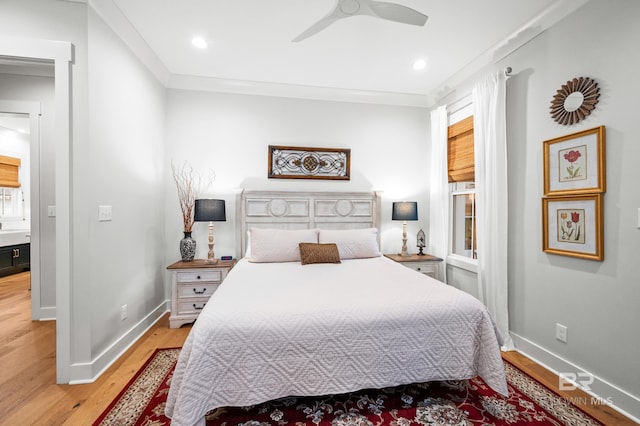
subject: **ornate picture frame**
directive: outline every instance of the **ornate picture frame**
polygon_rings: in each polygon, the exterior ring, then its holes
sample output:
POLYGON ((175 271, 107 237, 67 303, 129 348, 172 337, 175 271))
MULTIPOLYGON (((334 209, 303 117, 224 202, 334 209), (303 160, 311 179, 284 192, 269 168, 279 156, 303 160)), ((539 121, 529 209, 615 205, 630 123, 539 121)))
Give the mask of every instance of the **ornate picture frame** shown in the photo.
POLYGON ((268 145, 268 178, 293 179, 315 179, 338 180, 350 180, 350 149, 285 146, 284 146, 268 145))
POLYGON ((548 140, 543 141, 544 196, 595 193, 604 193, 606 189, 605 168, 605 125, 548 140))
POLYGON ((543 236, 543 251, 548 253, 600 261, 604 261, 603 198, 603 194, 584 195, 542 198, 543 236))

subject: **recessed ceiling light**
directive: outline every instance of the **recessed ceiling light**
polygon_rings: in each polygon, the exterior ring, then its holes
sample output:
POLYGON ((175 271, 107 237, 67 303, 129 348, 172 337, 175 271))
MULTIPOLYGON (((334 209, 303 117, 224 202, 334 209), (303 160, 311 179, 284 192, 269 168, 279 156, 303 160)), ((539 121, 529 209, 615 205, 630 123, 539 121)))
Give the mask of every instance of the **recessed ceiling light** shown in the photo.
POLYGON ((207 42, 204 38, 200 37, 194 37, 192 40, 192 44, 196 47, 202 49, 204 49, 208 47, 208 43, 207 42))
POLYGON ((416 70, 421 70, 425 68, 427 64, 427 62, 423 59, 419 59, 414 62, 413 67, 416 70))

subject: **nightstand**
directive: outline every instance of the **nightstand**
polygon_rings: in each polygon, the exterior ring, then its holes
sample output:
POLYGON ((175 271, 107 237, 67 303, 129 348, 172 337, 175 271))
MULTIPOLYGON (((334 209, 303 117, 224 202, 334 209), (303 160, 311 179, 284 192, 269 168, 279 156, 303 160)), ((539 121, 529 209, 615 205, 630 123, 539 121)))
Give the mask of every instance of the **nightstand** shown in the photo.
POLYGON ((219 260, 216 264, 208 263, 203 259, 197 259, 190 262, 179 261, 167 267, 172 273, 171 308, 171 312, 169 320, 170 328, 178 328, 185 324, 194 322, 208 301, 210 297, 217 289, 236 262, 235 260, 227 261, 219 260))
POLYGON ((422 255, 412 254, 408 256, 402 256, 398 254, 385 254, 384 256, 399 263, 409 268, 439 280, 439 265, 442 259, 431 255, 426 254, 422 255))

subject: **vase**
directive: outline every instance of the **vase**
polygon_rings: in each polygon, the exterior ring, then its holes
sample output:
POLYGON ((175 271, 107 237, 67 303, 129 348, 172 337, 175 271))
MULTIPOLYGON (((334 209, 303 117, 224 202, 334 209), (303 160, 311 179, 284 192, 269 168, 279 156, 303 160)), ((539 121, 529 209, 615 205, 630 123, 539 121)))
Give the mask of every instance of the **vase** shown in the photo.
POLYGON ((195 256, 196 246, 196 240, 192 239, 191 232, 186 232, 185 230, 184 234, 184 238, 180 240, 180 252, 182 261, 188 262, 193 261, 195 256))

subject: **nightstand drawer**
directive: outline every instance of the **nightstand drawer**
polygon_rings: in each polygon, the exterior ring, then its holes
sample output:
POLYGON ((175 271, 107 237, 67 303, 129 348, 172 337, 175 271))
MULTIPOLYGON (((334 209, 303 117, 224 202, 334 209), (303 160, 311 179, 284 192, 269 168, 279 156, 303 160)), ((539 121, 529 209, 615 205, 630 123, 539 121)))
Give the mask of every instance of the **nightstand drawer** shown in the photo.
POLYGON ((392 260, 401 264, 406 267, 415 271, 439 280, 440 276, 439 270, 442 259, 425 253, 424 255, 416 254, 405 256, 397 254, 385 254, 384 256, 392 260))
POLYGON ((204 298, 202 299, 188 299, 179 300, 177 304, 177 315, 198 315, 204 307, 208 301, 208 298, 204 298))
POLYGON ((196 282, 187 284, 183 283, 178 285, 178 299, 187 298, 208 297, 212 295, 216 290, 220 284, 220 282, 196 282))
POLYGON ((222 277, 223 271, 219 269, 214 270, 200 271, 191 271, 177 272, 177 283, 190 282, 207 281, 211 281, 222 282, 222 277))
POLYGON ((411 262, 409 263, 405 263, 404 265, 418 272, 435 277, 437 270, 438 266, 434 263, 424 262, 411 262))

